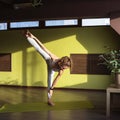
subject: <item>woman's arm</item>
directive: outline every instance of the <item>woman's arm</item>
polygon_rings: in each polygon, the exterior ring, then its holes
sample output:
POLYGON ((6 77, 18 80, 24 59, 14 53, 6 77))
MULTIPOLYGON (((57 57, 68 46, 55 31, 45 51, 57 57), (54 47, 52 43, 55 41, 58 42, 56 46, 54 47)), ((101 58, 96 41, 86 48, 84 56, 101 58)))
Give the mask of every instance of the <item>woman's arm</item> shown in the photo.
POLYGON ((60 70, 58 74, 54 80, 52 85, 51 90, 54 88, 57 82, 62 75, 64 71, 65 70, 60 70))
POLYGON ((26 37, 30 37, 34 39, 42 48, 45 52, 49 54, 53 60, 58 59, 58 57, 49 51, 40 41, 40 40, 31 33, 28 31, 27 30, 26 37))

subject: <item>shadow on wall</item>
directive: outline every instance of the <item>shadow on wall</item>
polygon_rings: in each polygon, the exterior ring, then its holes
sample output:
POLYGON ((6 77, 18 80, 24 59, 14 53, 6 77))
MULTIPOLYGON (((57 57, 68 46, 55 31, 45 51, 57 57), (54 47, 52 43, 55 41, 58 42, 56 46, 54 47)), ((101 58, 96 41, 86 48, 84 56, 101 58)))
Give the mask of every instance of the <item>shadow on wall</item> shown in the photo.
MULTIPOLYGON (((28 54, 27 49, 27 48, 32 47, 28 42, 24 36, 22 35, 22 31, 18 30, 13 30, 11 31, 1 31, 0 34, 1 38, 0 40, 1 44, 0 51, 2 52, 9 53, 13 53, 17 52, 22 51, 22 85, 26 85, 30 84, 34 86, 42 86, 46 83, 43 83, 44 79, 46 80, 46 71, 48 69, 44 69, 44 67, 48 68, 45 65, 45 63, 41 56, 34 50, 28 54), (39 74, 36 72, 39 72, 39 69, 43 69, 42 72, 40 72, 38 77, 36 78, 36 74, 39 74), (28 70, 27 66, 28 68, 29 66, 29 72, 28 70), (39 80, 40 81, 36 81, 36 79, 39 80), (34 64, 35 63, 37 64, 34 64)), ((63 29, 46 29, 40 30, 36 29, 38 30, 31 30, 32 33, 39 39, 40 39, 42 43, 45 43, 62 38, 75 34, 76 33, 70 30, 72 29, 66 29, 66 32, 63 32, 63 29)), ((44 81, 46 82, 48 81, 44 81)))
MULTIPOLYGON (((65 28, 53 29, 31 30, 31 31, 42 43, 46 43, 54 40, 58 40, 58 39, 67 37, 72 35, 76 35, 76 39, 85 47, 89 54, 90 53, 94 53, 100 51, 99 49, 103 50, 103 48, 101 47, 108 46, 112 47, 116 46, 116 43, 119 43, 119 36, 112 28, 108 27, 84 27, 82 28, 65 28), (96 49, 98 48, 97 47, 93 47, 94 43, 96 45, 101 48, 96 49)), ((0 34, 1 37, 0 42, 1 42, 0 49, 1 53, 2 51, 11 52, 15 52, 23 50, 26 50, 26 48, 31 47, 31 46, 26 39, 22 33, 22 31, 18 30, 14 30, 10 31, 1 31, 0 34)))
POLYGON ((105 48, 103 47, 107 46, 111 48, 115 48, 118 47, 119 49, 119 44, 118 44, 120 41, 119 35, 110 27, 88 27, 90 28, 86 27, 82 27, 80 31, 76 31, 76 38, 80 43, 81 44, 85 47, 89 54, 90 53, 101 53, 105 51, 105 48))
MULTIPOLYGON (((23 50, 26 50, 26 48, 31 47, 31 46, 26 39, 22 32, 24 31, 21 30, 14 30, 10 31, 1 31, 0 34, 1 37, 0 42, 1 42, 0 49, 1 53, 2 51, 5 52, 13 52, 11 53, 23 50)), ((68 28, 65 28, 64 27, 64 31, 63 31, 63 29, 47 29, 37 30, 39 29, 35 30, 30 30, 32 34, 33 33, 42 43, 46 43, 54 40, 58 40, 58 39, 73 35, 77 34, 76 33, 76 31, 74 31, 68 28), (66 32, 65 31, 64 33, 65 30, 66 32)))
POLYGON ((34 50, 28 53, 26 53, 28 52, 24 50, 23 53, 23 57, 22 57, 24 62, 23 63, 23 68, 22 66, 23 70, 22 68, 23 80, 22 78, 23 82, 22 85, 29 85, 27 84, 34 86, 42 86, 44 85, 43 80, 44 78, 46 81, 45 75, 46 77, 47 67, 44 60, 43 59, 39 54, 40 53, 38 53, 34 50), (28 82, 29 80, 29 84, 28 82))

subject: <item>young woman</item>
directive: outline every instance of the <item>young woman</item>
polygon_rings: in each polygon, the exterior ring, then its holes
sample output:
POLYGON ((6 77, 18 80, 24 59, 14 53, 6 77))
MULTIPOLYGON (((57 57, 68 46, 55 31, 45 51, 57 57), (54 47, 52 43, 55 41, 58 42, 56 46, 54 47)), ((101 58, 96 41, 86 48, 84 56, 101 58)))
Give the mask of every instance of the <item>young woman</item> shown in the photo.
POLYGON ((46 61, 47 65, 48 75, 48 105, 54 106, 53 105, 55 104, 51 101, 52 93, 53 95, 53 90, 56 84, 56 83, 63 73, 65 69, 67 69, 71 67, 71 61, 69 57, 65 56, 61 58, 59 58, 55 55, 50 52, 36 37, 27 30, 26 32, 25 30, 25 35, 28 41, 42 56, 46 61), (57 76, 55 78, 54 77, 54 73, 57 72, 58 72, 57 76), (54 79, 54 80, 53 81, 53 77, 54 79))

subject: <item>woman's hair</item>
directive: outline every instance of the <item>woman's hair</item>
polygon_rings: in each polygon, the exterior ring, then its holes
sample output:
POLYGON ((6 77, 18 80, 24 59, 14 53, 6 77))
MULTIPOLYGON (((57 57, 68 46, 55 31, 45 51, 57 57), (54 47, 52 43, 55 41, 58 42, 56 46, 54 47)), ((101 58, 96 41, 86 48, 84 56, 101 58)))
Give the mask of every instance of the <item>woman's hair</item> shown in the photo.
POLYGON ((65 66, 63 65, 70 67, 71 67, 71 59, 67 56, 62 57, 58 62, 59 67, 60 66, 65 66))

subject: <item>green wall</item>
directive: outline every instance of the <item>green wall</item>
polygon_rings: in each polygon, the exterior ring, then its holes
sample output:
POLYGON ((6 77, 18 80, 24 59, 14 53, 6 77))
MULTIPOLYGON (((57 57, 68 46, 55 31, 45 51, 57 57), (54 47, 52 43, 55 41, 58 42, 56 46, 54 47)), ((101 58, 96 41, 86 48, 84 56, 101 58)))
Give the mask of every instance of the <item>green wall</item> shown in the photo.
MULTIPOLYGON (((66 55, 70 56, 71 53, 102 53, 105 51, 104 46, 109 46, 113 48, 118 48, 119 46, 118 47, 120 40, 119 35, 110 27, 83 27, 79 28, 68 28, 46 29, 37 29, 31 30, 32 33, 41 40, 48 49, 55 54, 60 57, 66 55)), ((13 30, 11 31, 0 31, 0 37, 1 35, 0 42, 0 52, 3 53, 12 53, 12 71, 10 72, 4 72, 0 71, 0 84, 3 85, 7 85, 28 86, 47 86, 47 73, 46 64, 42 57, 35 50, 27 41, 20 30, 13 30)), ((66 70, 63 75, 58 82, 56 86, 57 87, 73 88, 92 89, 104 89, 109 85, 111 81, 111 77, 108 75, 98 75, 76 74, 70 74, 70 70, 66 70)))

